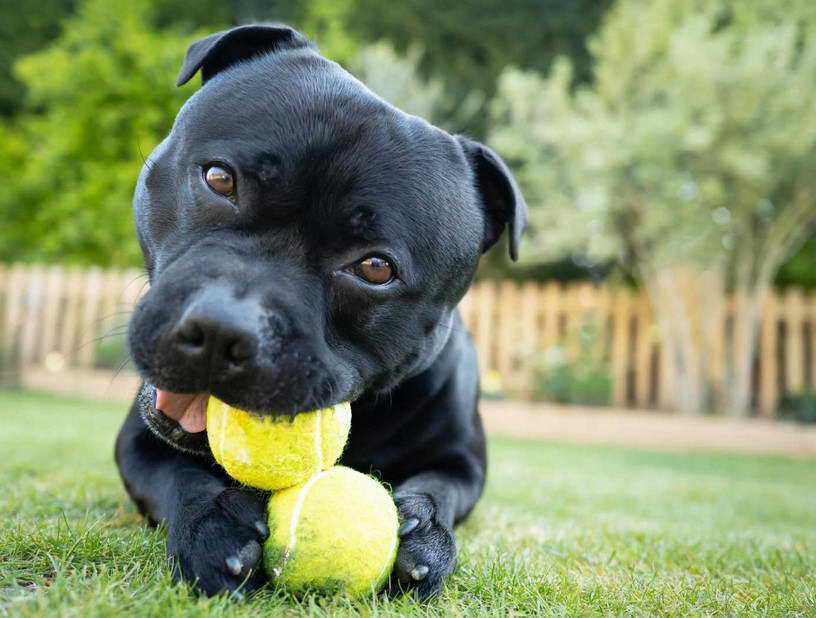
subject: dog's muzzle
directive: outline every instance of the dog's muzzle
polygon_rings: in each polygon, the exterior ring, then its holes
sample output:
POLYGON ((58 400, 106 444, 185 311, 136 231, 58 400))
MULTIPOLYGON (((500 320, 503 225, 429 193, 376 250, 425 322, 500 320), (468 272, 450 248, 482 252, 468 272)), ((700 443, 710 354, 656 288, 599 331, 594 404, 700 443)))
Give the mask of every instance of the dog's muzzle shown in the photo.
POLYGON ((206 431, 191 433, 184 430, 177 421, 167 416, 156 408, 156 388, 150 384, 144 383, 137 397, 137 403, 140 414, 151 431, 163 441, 182 451, 197 455, 208 455, 210 450, 206 431))

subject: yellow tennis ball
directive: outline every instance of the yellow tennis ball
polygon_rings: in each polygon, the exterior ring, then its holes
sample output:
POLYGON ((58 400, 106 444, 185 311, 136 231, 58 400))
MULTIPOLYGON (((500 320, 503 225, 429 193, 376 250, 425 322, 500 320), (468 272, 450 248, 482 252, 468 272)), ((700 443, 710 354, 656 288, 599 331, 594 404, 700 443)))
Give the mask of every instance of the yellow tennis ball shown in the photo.
POLYGON ((207 432, 210 448, 216 460, 230 476, 247 485, 266 490, 274 490, 292 486, 307 480, 314 474, 330 467, 340 458, 347 439, 351 421, 351 408, 348 402, 329 408, 297 414, 294 418, 262 416, 234 408, 214 397, 209 398, 207 413, 207 432))
POLYGON ((387 580, 393 566, 398 547, 398 517, 395 505, 389 493, 377 480, 346 467, 336 466, 313 476, 305 483, 274 493, 268 503, 270 536, 264 546, 264 564, 268 575, 294 593, 313 590, 357 596, 377 591, 387 580))

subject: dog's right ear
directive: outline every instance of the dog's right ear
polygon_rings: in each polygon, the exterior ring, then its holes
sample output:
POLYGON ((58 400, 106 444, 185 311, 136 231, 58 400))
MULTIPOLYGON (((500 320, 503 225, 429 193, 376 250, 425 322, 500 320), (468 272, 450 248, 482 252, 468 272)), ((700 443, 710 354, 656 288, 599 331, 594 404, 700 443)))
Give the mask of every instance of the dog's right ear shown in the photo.
POLYGON ((190 45, 176 81, 176 87, 187 83, 201 68, 202 85, 219 72, 238 62, 266 52, 284 49, 294 49, 309 46, 308 40, 298 32, 285 25, 249 25, 237 27, 208 36, 195 42, 190 45))

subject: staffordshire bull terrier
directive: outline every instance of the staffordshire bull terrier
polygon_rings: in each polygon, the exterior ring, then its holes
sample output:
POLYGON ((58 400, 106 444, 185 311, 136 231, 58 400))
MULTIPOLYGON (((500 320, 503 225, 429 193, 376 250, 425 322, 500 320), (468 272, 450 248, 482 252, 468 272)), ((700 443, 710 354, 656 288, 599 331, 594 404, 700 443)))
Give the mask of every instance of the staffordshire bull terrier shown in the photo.
POLYGON ((283 25, 252 25, 214 34, 190 45, 178 77, 179 86, 201 71, 202 87, 182 106, 170 134, 157 146, 142 168, 134 198, 136 228, 151 286, 134 311, 129 328, 130 354, 144 381, 116 442, 116 460, 127 491, 151 524, 164 524, 175 576, 196 584, 205 594, 251 592, 266 580, 260 565, 262 543, 267 535, 264 493, 239 486, 214 461, 207 446, 205 404, 210 393, 237 407, 269 415, 290 415, 351 400, 353 412, 351 436, 341 463, 390 483, 401 520, 400 545, 392 582, 425 598, 435 595, 457 561, 453 526, 468 515, 482 492, 486 470, 485 439, 478 411, 479 373, 474 348, 457 311, 482 256, 508 228, 510 254, 515 260, 526 217, 526 204, 508 168, 490 148, 462 136, 452 135, 383 101, 337 64, 321 56, 301 34, 283 25))

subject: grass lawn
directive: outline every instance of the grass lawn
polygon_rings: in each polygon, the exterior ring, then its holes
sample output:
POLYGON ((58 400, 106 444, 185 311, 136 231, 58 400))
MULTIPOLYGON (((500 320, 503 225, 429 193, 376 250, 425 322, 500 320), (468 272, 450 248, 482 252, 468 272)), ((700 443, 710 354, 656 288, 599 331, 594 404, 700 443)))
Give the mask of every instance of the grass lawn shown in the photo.
POLYGON ((388 599, 381 595, 361 602, 311 597, 298 601, 270 588, 248 602, 198 598, 185 586, 172 584, 165 561, 163 533, 146 528, 122 489, 112 459, 112 444, 125 407, 30 393, 0 391, 0 616, 136 616, 399 615, 736 615, 816 616, 816 462, 767 457, 670 453, 506 439, 490 440, 490 479, 486 495, 469 521, 458 529, 460 563, 438 600, 423 606, 408 598, 388 599))

